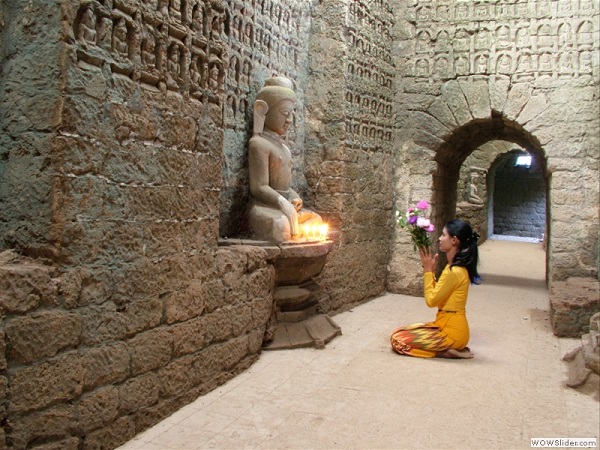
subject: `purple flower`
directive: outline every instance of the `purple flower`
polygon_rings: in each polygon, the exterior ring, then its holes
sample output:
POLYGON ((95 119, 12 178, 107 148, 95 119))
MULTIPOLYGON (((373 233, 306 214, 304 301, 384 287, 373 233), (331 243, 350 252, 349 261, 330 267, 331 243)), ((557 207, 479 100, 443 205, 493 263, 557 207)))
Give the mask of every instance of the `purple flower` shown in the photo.
POLYGON ((423 200, 422 200, 417 203, 417 208, 422 210, 426 210, 429 206, 429 204, 427 201, 423 200))
POLYGON ((413 225, 417 222, 418 218, 417 216, 413 215, 409 217, 408 222, 409 224, 413 225))

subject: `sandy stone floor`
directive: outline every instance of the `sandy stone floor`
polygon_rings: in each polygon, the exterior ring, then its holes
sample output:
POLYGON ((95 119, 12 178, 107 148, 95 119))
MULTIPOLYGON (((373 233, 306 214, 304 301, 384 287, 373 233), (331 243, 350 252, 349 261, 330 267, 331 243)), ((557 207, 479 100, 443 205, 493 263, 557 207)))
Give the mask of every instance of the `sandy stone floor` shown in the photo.
POLYGON ((531 448, 530 438, 557 437, 598 438, 599 410, 597 377, 581 391, 565 387, 568 366, 561 360, 565 353, 581 344, 578 339, 558 339, 550 331, 547 293, 544 280, 545 256, 540 244, 504 241, 488 241, 481 246, 482 285, 472 287, 467 311, 471 326, 471 348, 476 357, 471 360, 418 359, 396 355, 389 347, 389 334, 395 326, 434 319, 434 310, 428 309, 420 298, 389 294, 334 317, 344 332, 322 350, 306 349, 265 352, 251 368, 225 385, 202 397, 122 446, 120 450, 151 449, 525 449, 531 448))

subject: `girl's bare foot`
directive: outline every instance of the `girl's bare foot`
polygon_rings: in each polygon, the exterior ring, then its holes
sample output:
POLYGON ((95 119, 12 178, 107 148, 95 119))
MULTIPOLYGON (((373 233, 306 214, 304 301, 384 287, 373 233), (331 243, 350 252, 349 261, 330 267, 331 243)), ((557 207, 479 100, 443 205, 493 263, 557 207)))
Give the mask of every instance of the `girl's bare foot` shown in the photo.
POLYGON ((450 349, 442 352, 438 352, 436 356, 438 357, 452 359, 470 359, 474 357, 474 355, 467 346, 464 350, 450 349))

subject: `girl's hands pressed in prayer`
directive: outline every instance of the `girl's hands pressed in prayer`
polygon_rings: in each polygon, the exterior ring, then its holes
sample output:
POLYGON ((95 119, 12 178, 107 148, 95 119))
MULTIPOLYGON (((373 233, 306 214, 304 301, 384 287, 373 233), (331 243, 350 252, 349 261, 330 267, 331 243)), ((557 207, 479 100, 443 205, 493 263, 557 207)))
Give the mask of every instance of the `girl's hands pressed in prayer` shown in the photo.
POLYGON ((438 256, 438 253, 434 254, 431 248, 419 248, 419 253, 421 260, 422 267, 424 272, 434 272, 434 270, 438 256))

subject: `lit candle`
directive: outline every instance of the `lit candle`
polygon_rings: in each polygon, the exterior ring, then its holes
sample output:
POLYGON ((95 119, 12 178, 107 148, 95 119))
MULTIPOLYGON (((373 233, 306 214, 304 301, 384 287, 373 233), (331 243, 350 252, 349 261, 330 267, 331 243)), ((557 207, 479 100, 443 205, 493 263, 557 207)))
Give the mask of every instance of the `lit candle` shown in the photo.
POLYGON ((327 240, 328 229, 328 225, 325 223, 320 226, 320 236, 322 240, 327 240))
POLYGON ((307 241, 309 238, 309 236, 310 226, 306 224, 303 228, 304 228, 304 236, 307 241))

